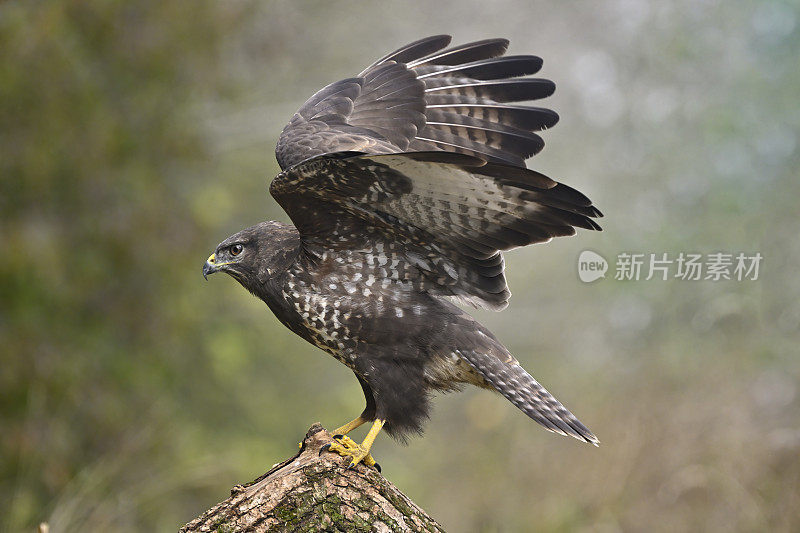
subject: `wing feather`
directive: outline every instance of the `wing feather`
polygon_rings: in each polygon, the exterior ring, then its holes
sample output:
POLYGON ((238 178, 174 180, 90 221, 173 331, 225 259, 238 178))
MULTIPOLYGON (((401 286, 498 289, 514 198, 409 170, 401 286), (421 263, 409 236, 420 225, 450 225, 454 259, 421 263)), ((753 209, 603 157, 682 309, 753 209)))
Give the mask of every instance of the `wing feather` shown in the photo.
POLYGON ((408 63, 419 58, 427 56, 446 47, 451 42, 451 36, 447 35, 437 35, 418 40, 386 55, 373 63, 359 75, 363 76, 371 70, 375 66, 390 62, 403 63, 408 63))
POLYGON ((447 111, 457 113, 463 116, 511 126, 532 131, 537 131, 549 128, 558 123, 559 117, 554 111, 544 108, 496 104, 498 103, 470 102, 448 102, 437 104, 428 101, 426 108, 426 114, 435 118, 438 111, 447 111))
POLYGON ((559 115, 549 110, 512 104, 548 97, 556 86, 549 80, 523 77, 538 72, 543 64, 541 58, 534 56, 503 56, 509 44, 506 39, 486 39, 449 48, 450 36, 437 35, 411 43, 385 56, 362 71, 357 78, 346 79, 324 88, 305 103, 283 131, 275 151, 283 170, 314 156, 357 149, 376 154, 410 151, 440 150, 479 156, 489 161, 524 167, 525 159, 539 152, 544 146, 543 140, 532 133, 553 126, 559 115))
POLYGON ((525 167, 525 159, 541 151, 545 141, 536 133, 556 125, 559 116, 549 109, 518 104, 550 96, 556 87, 550 80, 527 77, 540 71, 543 60, 535 56, 503 56, 509 44, 506 39, 487 39, 448 48, 450 36, 441 35, 419 40, 382 57, 355 77, 331 84, 312 96, 296 113, 281 135, 275 152, 284 171, 271 183, 271 192, 294 221, 308 247, 380 251, 390 262, 410 266, 402 273, 385 270, 386 276, 434 294, 451 296, 492 309, 502 309, 510 296, 505 279, 502 251, 575 233, 575 227, 600 230, 593 218, 603 216, 582 193, 525 167))
POLYGON ((508 39, 498 38, 493 38, 469 43, 453 47, 440 52, 429 55, 423 58, 408 62, 408 66, 412 68, 423 65, 433 64, 438 65, 455 65, 498 56, 503 55, 508 47, 509 43, 508 39))
POLYGON ((462 78, 432 78, 425 82, 425 91, 427 95, 432 96, 449 95, 462 96, 475 101, 482 100, 489 100, 500 103, 542 99, 552 95, 555 89, 555 84, 550 80, 535 78, 529 78, 505 80, 477 81, 469 81, 462 78))
POLYGON ((570 199, 582 204, 585 197, 563 192, 558 183, 536 172, 482 160, 469 155, 418 152, 409 154, 356 155, 348 157, 318 157, 285 171, 273 181, 270 191, 290 216, 307 244, 320 247, 369 248, 394 249, 396 255, 416 268, 415 275, 426 292, 448 296, 457 296, 475 305, 495 309, 504 308, 510 295, 504 277, 501 251, 575 233, 574 227, 600 229, 588 216, 574 211, 570 199), (552 190, 563 208, 546 205, 552 190))
POLYGON ((481 142, 462 137, 456 134, 434 128, 427 127, 418 134, 415 141, 411 143, 410 149, 424 150, 423 143, 427 143, 439 149, 472 155, 477 155, 489 160, 516 166, 524 165, 524 160, 522 156, 489 146, 481 142))
POLYGON ((418 66, 414 68, 421 80, 433 76, 452 76, 456 74, 478 80, 488 80, 517 77, 527 75, 534 74, 540 70, 543 63, 542 59, 536 56, 524 55, 496 57, 484 60, 471 62, 453 66, 435 65, 418 66))

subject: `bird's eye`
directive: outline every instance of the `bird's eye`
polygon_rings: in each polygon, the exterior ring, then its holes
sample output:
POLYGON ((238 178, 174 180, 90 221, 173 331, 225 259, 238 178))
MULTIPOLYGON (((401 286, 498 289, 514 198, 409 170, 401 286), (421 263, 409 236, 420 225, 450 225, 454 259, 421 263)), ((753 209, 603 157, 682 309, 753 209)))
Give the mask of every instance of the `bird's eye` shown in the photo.
POLYGON ((243 246, 240 244, 236 244, 230 247, 230 252, 232 256, 238 256, 243 250, 243 246))

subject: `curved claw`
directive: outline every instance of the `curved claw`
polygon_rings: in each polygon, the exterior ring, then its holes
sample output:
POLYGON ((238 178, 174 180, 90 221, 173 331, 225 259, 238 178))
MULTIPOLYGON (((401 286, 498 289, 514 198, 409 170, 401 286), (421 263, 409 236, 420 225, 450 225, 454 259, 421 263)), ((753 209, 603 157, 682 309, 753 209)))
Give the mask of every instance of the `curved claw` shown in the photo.
POLYGON ((320 448, 320 454, 324 451, 334 452, 344 457, 348 457, 351 459, 346 469, 352 469, 362 462, 367 466, 375 466, 376 462, 370 454, 370 449, 374 441, 377 434, 385 423, 385 420, 378 420, 376 419, 362 444, 358 444, 349 437, 337 430, 333 442, 326 444, 320 448))
POLYGON ((320 447, 319 454, 320 457, 322 454, 322 453, 330 451, 331 443, 327 443, 320 447))
POLYGON ((379 463, 375 462, 373 466, 380 474, 382 472, 381 465, 380 467, 379 463))

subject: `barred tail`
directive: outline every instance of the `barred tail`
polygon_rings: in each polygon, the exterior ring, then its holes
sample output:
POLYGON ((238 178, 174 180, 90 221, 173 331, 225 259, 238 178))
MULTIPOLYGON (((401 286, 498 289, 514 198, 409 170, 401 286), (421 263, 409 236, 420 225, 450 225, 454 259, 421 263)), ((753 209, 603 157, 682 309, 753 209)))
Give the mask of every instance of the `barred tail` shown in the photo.
POLYGON ((458 353, 485 378, 484 379, 506 398, 531 418, 550 431, 574 438, 598 446, 599 442, 598 438, 512 358, 512 362, 504 362, 494 354, 489 354, 468 350, 462 350, 458 353))

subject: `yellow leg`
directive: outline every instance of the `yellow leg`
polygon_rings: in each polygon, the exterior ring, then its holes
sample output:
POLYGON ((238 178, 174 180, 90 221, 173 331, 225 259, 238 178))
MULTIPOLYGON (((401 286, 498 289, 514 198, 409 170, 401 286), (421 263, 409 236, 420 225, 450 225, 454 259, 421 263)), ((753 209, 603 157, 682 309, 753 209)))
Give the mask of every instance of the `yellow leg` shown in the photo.
POLYGON ((378 434, 383 427, 386 421, 381 419, 376 419, 373 424, 363 442, 361 446, 365 449, 368 454, 378 434))
POLYGON ((345 435, 367 422, 359 416, 355 419, 336 429, 331 433, 334 435, 345 435))
POLYGON ((344 457, 351 457, 351 461, 347 468, 354 468, 359 462, 363 462, 369 466, 376 466, 380 472, 380 469, 370 454, 370 450, 378 434, 384 425, 386 420, 376 419, 373 424, 363 442, 359 445, 353 441, 348 437, 344 436, 331 444, 323 446, 321 451, 332 451, 344 457))

